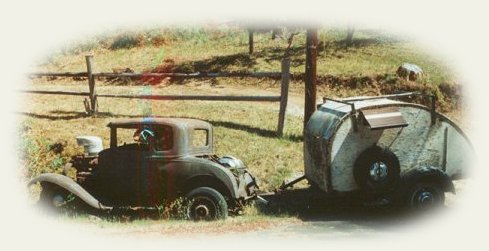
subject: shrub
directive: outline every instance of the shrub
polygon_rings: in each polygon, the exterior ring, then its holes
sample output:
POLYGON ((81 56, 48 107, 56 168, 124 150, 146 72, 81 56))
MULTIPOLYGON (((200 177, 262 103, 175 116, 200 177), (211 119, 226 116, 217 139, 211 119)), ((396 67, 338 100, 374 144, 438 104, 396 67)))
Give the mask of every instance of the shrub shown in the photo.
POLYGON ((145 40, 145 36, 143 34, 139 33, 133 34, 129 33, 125 33, 115 37, 114 40, 110 46, 109 49, 113 50, 122 49, 128 49, 144 45, 145 40))

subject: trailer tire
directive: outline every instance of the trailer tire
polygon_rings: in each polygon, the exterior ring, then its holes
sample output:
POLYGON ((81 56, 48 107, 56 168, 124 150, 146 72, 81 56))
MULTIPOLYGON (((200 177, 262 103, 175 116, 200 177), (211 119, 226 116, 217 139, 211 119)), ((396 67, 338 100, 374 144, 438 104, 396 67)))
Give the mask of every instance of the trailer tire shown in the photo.
POLYGON ((409 209, 415 211, 424 211, 432 209, 444 205, 445 199, 445 194, 440 184, 433 182, 424 182, 422 181, 411 184, 406 188, 407 192, 404 198, 404 205, 409 209))
POLYGON ((378 146, 374 146, 361 153, 354 163, 354 178, 360 188, 365 191, 372 192, 386 192, 394 189, 396 186, 400 179, 400 165, 397 156, 391 151, 378 146))

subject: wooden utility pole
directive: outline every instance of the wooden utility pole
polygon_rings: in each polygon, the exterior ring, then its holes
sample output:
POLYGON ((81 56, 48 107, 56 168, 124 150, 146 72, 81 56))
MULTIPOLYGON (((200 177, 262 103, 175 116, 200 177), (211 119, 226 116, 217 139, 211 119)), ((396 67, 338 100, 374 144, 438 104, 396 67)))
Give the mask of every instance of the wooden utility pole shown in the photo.
POLYGON ((316 76, 317 68, 316 70, 317 54, 317 50, 318 40, 317 29, 313 28, 307 29, 306 46, 306 54, 305 77, 305 96, 304 125, 304 129, 309 119, 313 113, 316 109, 316 76))

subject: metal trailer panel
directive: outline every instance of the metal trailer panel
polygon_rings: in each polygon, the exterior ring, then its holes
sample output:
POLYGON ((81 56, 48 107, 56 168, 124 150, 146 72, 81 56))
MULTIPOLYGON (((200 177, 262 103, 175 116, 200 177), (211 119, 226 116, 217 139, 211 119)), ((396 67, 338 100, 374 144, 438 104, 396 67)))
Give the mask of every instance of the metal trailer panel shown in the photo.
POLYGON ((409 125, 405 127, 373 130, 359 119, 357 127, 358 131, 354 132, 350 106, 333 102, 325 102, 311 118, 306 128, 304 145, 305 173, 307 179, 327 192, 335 191, 344 192, 358 189, 353 174, 353 166, 355 161, 362 152, 375 144, 382 147, 390 149, 398 157, 401 167, 401 173, 418 167, 429 166, 444 169, 451 177, 461 174, 464 169, 469 167, 473 154, 470 143, 458 127, 452 122, 442 115, 436 113, 437 121, 433 126, 431 120, 431 111, 422 106, 385 99, 355 102, 355 106, 358 111, 366 111, 379 108, 394 107, 400 111, 403 117, 409 125))

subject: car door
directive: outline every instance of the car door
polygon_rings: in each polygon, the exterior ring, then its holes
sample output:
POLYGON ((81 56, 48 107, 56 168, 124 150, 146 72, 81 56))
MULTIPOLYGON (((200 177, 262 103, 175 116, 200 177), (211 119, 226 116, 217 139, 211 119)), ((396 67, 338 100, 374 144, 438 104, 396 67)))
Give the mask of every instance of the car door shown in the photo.
POLYGON ((170 164, 174 160, 174 155, 172 152, 174 144, 173 140, 174 136, 172 127, 165 125, 153 126, 154 135, 150 144, 151 152, 147 157, 143 167, 141 166, 139 177, 139 199, 144 206, 155 206, 160 205, 166 201, 174 199, 173 193, 174 181, 174 172, 168 170, 173 169, 170 164))

